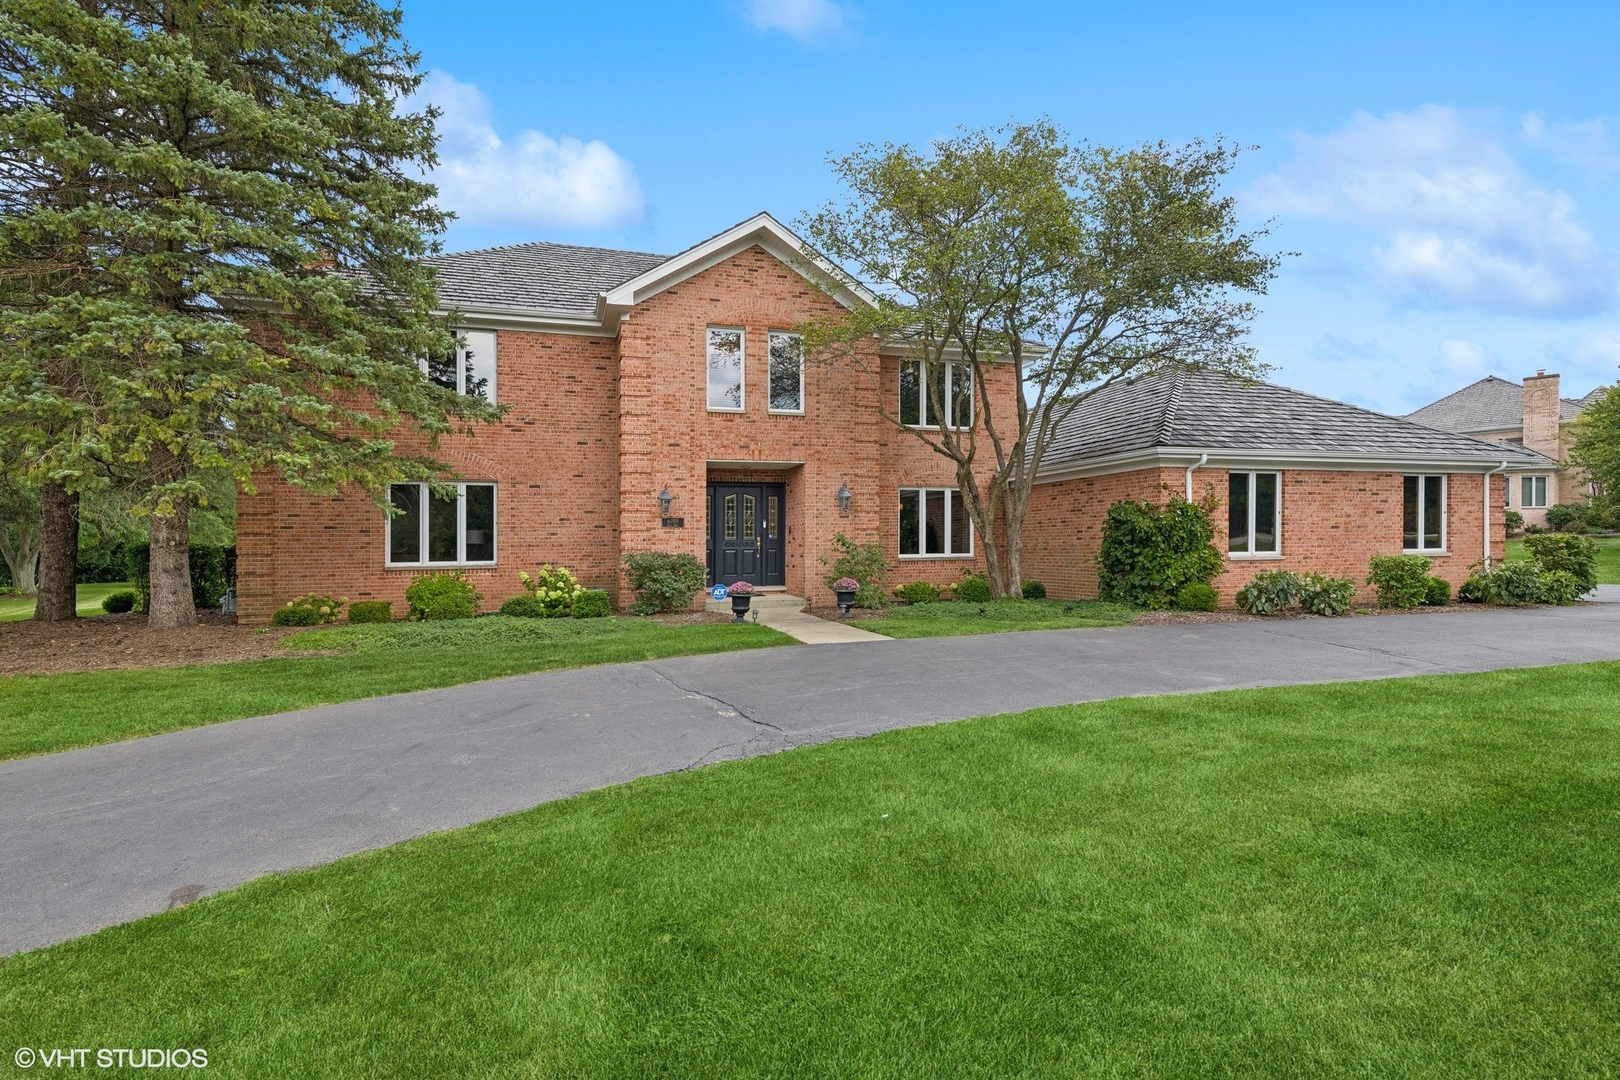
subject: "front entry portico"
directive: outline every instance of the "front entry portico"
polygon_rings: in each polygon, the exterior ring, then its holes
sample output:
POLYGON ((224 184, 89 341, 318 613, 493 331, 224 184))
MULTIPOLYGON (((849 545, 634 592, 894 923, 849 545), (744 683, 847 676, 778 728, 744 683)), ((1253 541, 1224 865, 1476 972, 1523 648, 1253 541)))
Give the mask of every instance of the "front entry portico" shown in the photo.
POLYGON ((785 485, 778 483, 709 483, 707 498, 708 523, 707 564, 711 583, 729 585, 740 580, 764 587, 785 586, 785 485))

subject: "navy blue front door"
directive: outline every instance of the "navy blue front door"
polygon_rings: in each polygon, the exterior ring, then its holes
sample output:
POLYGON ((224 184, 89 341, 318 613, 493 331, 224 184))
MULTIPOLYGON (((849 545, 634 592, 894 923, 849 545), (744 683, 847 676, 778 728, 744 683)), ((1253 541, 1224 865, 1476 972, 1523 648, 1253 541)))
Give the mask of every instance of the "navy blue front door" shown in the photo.
POLYGON ((783 537, 785 490, 782 484, 715 484, 708 485, 708 566, 711 582, 729 584, 745 579, 756 586, 779 586, 785 584, 785 547, 783 537))

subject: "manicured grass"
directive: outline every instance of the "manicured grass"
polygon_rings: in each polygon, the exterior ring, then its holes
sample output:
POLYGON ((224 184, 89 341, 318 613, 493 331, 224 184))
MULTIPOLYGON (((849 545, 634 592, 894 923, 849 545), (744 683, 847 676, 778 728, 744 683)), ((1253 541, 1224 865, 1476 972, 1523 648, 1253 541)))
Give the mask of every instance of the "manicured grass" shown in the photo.
POLYGON ((0 962, 0 1045, 206 1047, 211 1075, 311 1077, 1200 1076, 1608 1077, 1620 1070, 1620 663, 1476 675, 1136 699, 920 728, 636 782, 244 888, 76 942, 0 962))
MULTIPOLYGON (((1600 548, 1597 559, 1598 582, 1604 584, 1620 584, 1620 537, 1593 537, 1600 548)), ((1506 546, 1506 557, 1508 561, 1524 561, 1527 557, 1522 540, 1509 540, 1506 546)))
MULTIPOLYGON (((102 616, 101 600, 109 594, 118 591, 133 590, 134 586, 129 583, 95 583, 91 584, 77 584, 76 589, 76 612, 80 617, 102 616)), ((32 619, 36 606, 34 596, 2 596, 0 600, 0 622, 32 619)))
POLYGON ((342 649, 342 655, 183 667, 0 678, 0 760, 135 737, 226 720, 550 669, 791 644, 793 639, 762 626, 730 623, 668 626, 646 619, 538 620, 495 616, 459 622, 330 627, 288 636, 284 644, 290 649, 342 649))
POLYGON ((983 602, 945 602, 893 607, 885 618, 851 620, 856 627, 895 638, 916 638, 1015 631, 1122 625, 1140 613, 1130 606, 1089 601, 1025 600, 1011 599, 983 602))

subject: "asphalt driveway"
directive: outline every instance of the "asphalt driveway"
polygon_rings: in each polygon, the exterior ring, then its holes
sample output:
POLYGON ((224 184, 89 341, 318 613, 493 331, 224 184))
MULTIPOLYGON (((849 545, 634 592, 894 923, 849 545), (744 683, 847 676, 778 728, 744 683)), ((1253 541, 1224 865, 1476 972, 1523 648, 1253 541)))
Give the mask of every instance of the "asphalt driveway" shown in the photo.
POLYGON ((1109 697, 1405 676, 1620 659, 1620 603, 1591 603, 1568 608, 1054 631, 762 650, 544 673, 230 722, 121 743, 0 764, 0 955, 61 941, 269 873, 301 868, 641 776, 902 727, 1109 697))

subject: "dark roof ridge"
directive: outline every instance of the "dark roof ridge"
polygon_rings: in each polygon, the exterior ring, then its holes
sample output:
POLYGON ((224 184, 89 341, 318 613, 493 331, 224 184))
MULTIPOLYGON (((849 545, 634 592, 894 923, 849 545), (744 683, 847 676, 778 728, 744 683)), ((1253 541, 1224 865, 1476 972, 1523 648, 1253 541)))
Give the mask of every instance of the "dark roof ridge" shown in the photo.
POLYGON ((561 248, 577 251, 619 255, 631 255, 668 260, 674 256, 663 254, 626 249, 612 248, 593 245, 577 245, 544 240, 534 240, 510 244, 494 245, 486 247, 447 252, 427 257, 428 262, 434 259, 473 255, 480 255, 538 247, 561 248))

